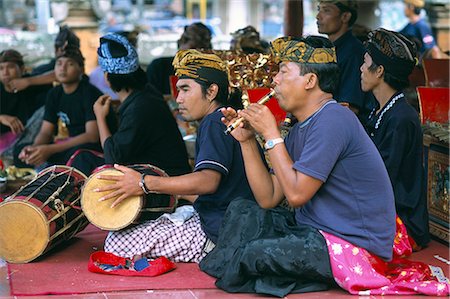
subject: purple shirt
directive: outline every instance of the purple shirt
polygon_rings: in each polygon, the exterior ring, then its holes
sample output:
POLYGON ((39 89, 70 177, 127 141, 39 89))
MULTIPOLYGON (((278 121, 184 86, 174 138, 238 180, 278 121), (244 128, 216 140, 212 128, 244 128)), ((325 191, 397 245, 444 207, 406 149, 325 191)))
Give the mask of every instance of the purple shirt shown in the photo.
POLYGON ((287 149, 294 162, 293 169, 324 182, 322 186, 309 202, 300 208, 296 208, 296 220, 299 225, 308 225, 340 237, 387 260, 392 258, 392 249, 396 226, 395 221, 395 208, 393 192, 387 171, 377 149, 352 111, 332 101, 327 104, 306 121, 296 124, 291 130, 285 141, 287 149))

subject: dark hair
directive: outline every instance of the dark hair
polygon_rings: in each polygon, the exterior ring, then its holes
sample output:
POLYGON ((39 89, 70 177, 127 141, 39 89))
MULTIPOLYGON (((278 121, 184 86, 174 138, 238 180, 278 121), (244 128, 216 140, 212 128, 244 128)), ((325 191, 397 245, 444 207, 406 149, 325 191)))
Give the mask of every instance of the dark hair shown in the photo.
POLYGON ((0 54, 0 63, 7 62, 12 62, 16 64, 20 67, 23 67, 24 65, 23 56, 17 51, 13 49, 6 49, 8 50, 1 51, 0 54))
MULTIPOLYGON (((407 87, 409 86, 409 81, 407 76, 403 79, 396 77, 391 74, 384 68, 384 72, 383 79, 387 84, 396 90, 402 90, 407 87)), ((372 64, 368 67, 368 71, 372 73, 380 66, 373 61, 372 60, 372 64)))
POLYGON ((199 49, 212 49, 211 39, 212 35, 211 30, 204 24, 200 22, 196 22, 189 25, 185 26, 183 34, 177 42, 179 49, 181 45, 191 41, 194 48, 199 49))
POLYGON ((57 36, 56 35, 54 46, 55 44, 55 48, 62 48, 67 45, 68 46, 70 46, 79 48, 80 46, 80 41, 79 39, 71 29, 66 25, 60 27, 60 30, 57 36))
POLYGON ((420 15, 422 8, 414 6, 413 7, 413 11, 415 15, 420 15))
POLYGON ((218 86, 219 90, 217 95, 215 99, 213 100, 215 100, 222 105, 226 106, 230 106, 236 109, 242 109, 243 107, 241 98, 241 94, 238 90, 234 91, 230 94, 228 88, 228 86, 222 85, 220 85, 214 82, 208 82, 197 80, 195 81, 201 86, 202 94, 205 98, 206 97, 208 88, 213 84, 219 85, 218 86))
MULTIPOLYGON (((325 92, 330 93, 334 93, 337 89, 338 84, 339 80, 339 68, 337 63, 328 63, 324 64, 312 63, 298 63, 300 70, 300 75, 304 75, 308 73, 313 73, 317 75, 320 89, 325 92)), ((326 38, 318 36, 309 36, 304 38, 304 42, 308 45, 315 48, 330 48, 334 47, 331 41, 326 38)))
POLYGON ((85 59, 81 52, 79 48, 74 46, 68 45, 63 49, 63 50, 56 58, 57 61, 59 58, 64 57, 69 58, 75 61, 82 67, 84 67, 84 63, 85 59))
POLYGON ((351 27, 356 21, 358 16, 357 11, 356 9, 350 8, 344 5, 339 2, 335 3, 335 4, 339 9, 341 12, 341 13, 345 12, 349 12, 351 13, 351 17, 349 21, 349 27, 351 27))
POLYGON ((130 89, 137 90, 143 90, 147 84, 147 80, 146 73, 139 67, 136 71, 128 74, 117 74, 107 73, 107 78, 111 86, 111 89, 116 92, 123 90, 129 91, 130 89))

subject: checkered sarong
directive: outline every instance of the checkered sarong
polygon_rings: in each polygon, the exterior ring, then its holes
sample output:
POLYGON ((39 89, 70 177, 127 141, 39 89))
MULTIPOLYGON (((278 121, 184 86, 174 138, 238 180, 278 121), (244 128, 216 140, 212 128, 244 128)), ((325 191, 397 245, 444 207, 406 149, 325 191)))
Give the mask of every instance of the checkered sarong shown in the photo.
POLYGON ((200 262, 203 257, 206 256, 206 252, 203 251, 207 238, 201 227, 200 220, 198 215, 195 211, 193 215, 181 225, 177 225, 165 217, 161 217, 155 220, 148 221, 126 229, 109 233, 105 241, 104 250, 123 257, 132 258, 137 255, 153 259, 163 256, 175 262, 200 262))

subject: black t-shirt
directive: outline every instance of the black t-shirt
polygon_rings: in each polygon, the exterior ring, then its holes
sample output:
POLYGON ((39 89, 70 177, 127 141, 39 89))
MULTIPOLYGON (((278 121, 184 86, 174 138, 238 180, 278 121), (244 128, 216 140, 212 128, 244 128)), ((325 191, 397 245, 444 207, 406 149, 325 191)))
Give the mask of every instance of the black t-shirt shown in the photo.
POLYGON ((155 89, 149 84, 144 91, 134 91, 121 105, 119 111, 119 127, 117 132, 105 140, 104 147, 105 164, 111 164, 115 163, 124 164, 130 164, 149 163, 162 169, 170 175, 178 175, 190 172, 186 148, 176 122, 167 105, 155 89))
POLYGON ((56 126, 59 118, 64 123, 65 123, 71 137, 79 135, 85 132, 85 125, 88 121, 95 120, 95 115, 93 110, 93 106, 98 97, 102 94, 97 88, 92 85, 86 80, 82 80, 76 90, 70 94, 66 94, 63 90, 62 86, 58 86, 49 91, 45 108, 44 120, 48 121, 56 126))
MULTIPOLYGON (((19 118, 24 125, 34 112, 45 103, 45 98, 49 89, 51 88, 51 85, 32 86, 22 91, 15 93, 10 93, 5 90, 4 85, 0 83, 0 114, 15 116, 19 118)), ((0 134, 2 134, 10 131, 10 128, 8 126, 0 125, 0 134)))
POLYGON ((153 60, 149 65, 146 70, 148 82, 154 86, 160 93, 164 95, 171 94, 170 87, 170 76, 175 73, 172 63, 174 57, 162 57, 153 60))

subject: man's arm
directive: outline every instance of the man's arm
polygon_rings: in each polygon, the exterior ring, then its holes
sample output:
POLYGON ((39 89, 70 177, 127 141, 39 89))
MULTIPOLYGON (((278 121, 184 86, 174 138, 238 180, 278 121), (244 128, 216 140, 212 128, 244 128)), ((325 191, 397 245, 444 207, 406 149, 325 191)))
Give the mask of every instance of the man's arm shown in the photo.
POLYGON ((14 79, 10 81, 10 86, 15 90, 20 91, 25 89, 29 87, 30 86, 43 85, 52 84, 56 79, 54 71, 50 71, 41 75, 20 78, 14 79))
MULTIPOLYGON (((321 181, 300 172, 293 168, 293 162, 284 144, 285 143, 278 144, 268 151, 273 171, 275 175, 270 178, 269 174, 263 165, 261 158, 257 159, 256 141, 251 141, 240 140, 246 170, 246 174, 255 197, 259 204, 265 208, 270 208, 275 206, 280 202, 284 195, 291 206, 298 207, 308 202, 319 189, 323 185, 321 181)), ((257 104, 253 104, 239 114, 246 119, 256 131, 261 133, 266 140, 281 138, 274 116, 266 106, 257 104)), ((238 131, 232 135, 239 140, 238 131)))
POLYGON ((40 130, 34 141, 33 145, 39 145, 48 144, 52 142, 55 129, 55 125, 52 123, 48 121, 44 120, 42 123, 40 130))
MULTIPOLYGON (((204 169, 196 172, 184 175, 172 177, 161 177, 149 175, 145 176, 145 188, 154 192, 168 194, 185 195, 200 194, 210 194, 216 192, 221 180, 221 174, 214 170, 204 169)), ((125 174, 122 176, 117 176, 99 175, 98 178, 108 180, 115 181, 115 183, 95 190, 96 192, 113 191, 99 200, 107 200, 115 197, 119 197, 112 203, 112 208, 122 201, 132 196, 139 196, 144 194, 142 188, 139 184, 141 180, 141 174, 133 169, 122 166, 116 165, 114 167, 125 174)), ((186 196, 185 198, 191 201, 195 201, 197 197, 193 196, 186 196)))

